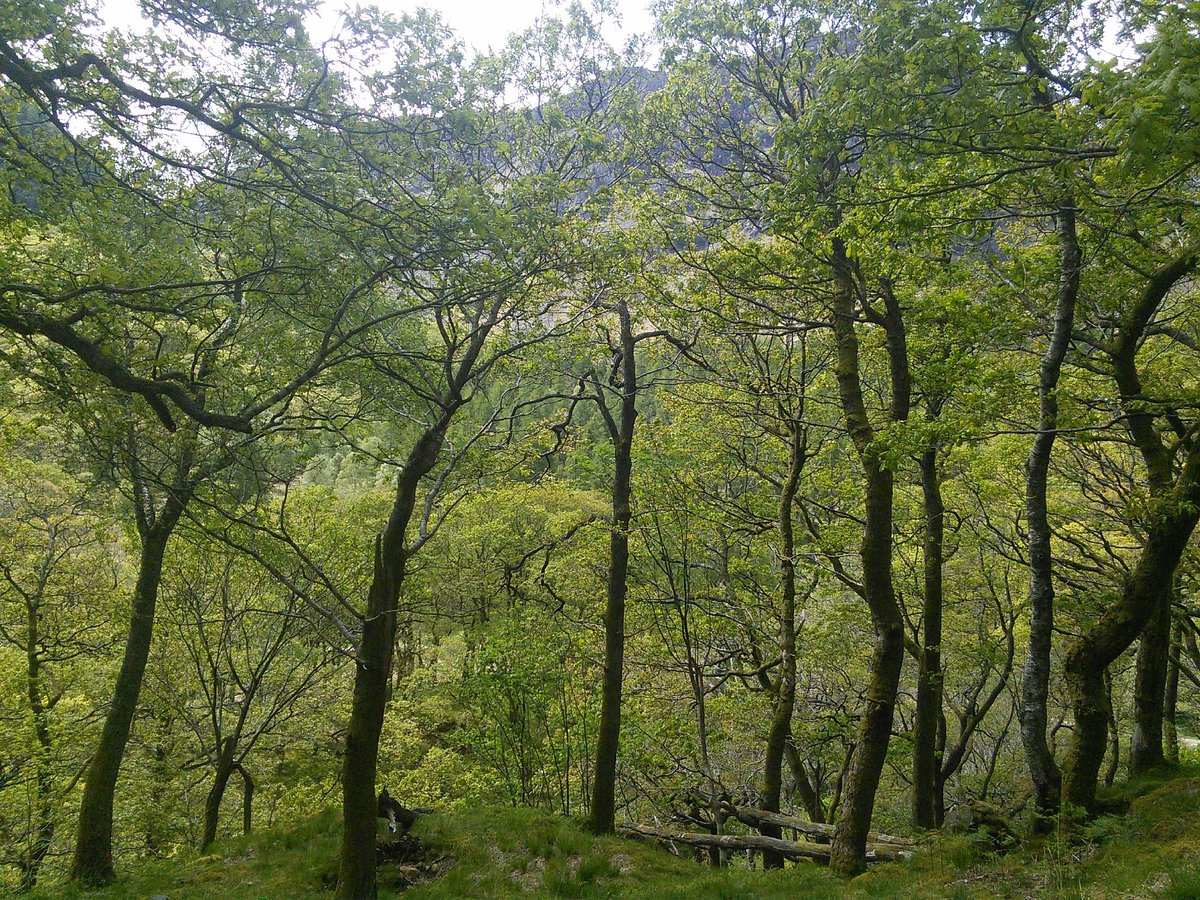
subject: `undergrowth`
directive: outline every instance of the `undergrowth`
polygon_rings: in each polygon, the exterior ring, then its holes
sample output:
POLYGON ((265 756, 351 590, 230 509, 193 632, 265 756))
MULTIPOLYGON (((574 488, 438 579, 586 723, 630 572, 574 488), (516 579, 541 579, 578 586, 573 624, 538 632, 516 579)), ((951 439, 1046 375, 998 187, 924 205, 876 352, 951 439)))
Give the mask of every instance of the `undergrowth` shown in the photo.
MULTIPOLYGON (((413 830, 434 857, 443 860, 441 877, 399 892, 394 885, 404 882, 381 869, 381 897, 404 897, 408 900, 463 900, 467 898, 643 898, 647 900, 765 900, 805 898, 1087 898, 1200 898, 1200 770, 1180 774, 1161 773, 1123 785, 1105 797, 1113 807, 1128 809, 1040 839, 1004 855, 993 853, 986 842, 968 835, 939 836, 926 842, 912 861, 880 866, 849 882, 833 877, 825 868, 808 862, 774 872, 749 869, 742 860, 717 871, 644 842, 588 834, 576 821, 529 809, 479 809, 423 818, 413 830)), ((330 811, 307 822, 225 842, 206 855, 126 865, 121 881, 98 892, 56 883, 30 895, 37 900, 86 898, 118 900, 167 896, 168 900, 276 900, 280 898, 329 898, 335 874, 340 825, 337 813, 330 811)))

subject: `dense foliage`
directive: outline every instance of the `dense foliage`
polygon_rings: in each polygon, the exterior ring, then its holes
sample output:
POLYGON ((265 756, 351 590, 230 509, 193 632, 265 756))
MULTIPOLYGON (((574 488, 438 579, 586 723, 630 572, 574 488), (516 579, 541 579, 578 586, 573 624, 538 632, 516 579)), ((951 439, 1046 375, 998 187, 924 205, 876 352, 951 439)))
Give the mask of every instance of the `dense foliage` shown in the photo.
POLYGON ((343 804, 339 897, 374 896, 376 792, 437 809, 530 805, 583 818, 599 833, 630 822, 673 821, 689 832, 742 831, 740 804, 834 825, 830 864, 841 875, 863 868, 869 829, 936 829, 953 806, 984 800, 1035 831, 1101 813, 1097 784, 1179 762, 1200 733, 1196 526, 1200 513, 1200 63, 1200 17, 1194 4, 896 0, 659 3, 655 41, 614 49, 604 40, 604 5, 552 12, 493 54, 469 56, 437 15, 356 9, 318 41, 301 0, 143 0, 144 28, 107 28, 88 0, 56 0, 0 10, 0 888, 112 880, 117 869, 343 804))

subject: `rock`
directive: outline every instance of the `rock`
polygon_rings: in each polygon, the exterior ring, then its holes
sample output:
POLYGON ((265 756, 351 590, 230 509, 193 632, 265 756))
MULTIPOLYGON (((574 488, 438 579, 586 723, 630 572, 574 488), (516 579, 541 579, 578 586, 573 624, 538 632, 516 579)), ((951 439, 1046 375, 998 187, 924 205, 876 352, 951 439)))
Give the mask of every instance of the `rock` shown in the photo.
POLYGON ((948 833, 955 834, 967 833, 974 823, 974 815, 969 803, 964 802, 954 805, 945 816, 943 826, 948 833))
POLYGON ((1019 841, 1016 833, 1001 810, 993 805, 971 797, 953 806, 944 819, 944 829, 951 833, 973 833, 986 837, 993 852, 1005 852, 1016 846, 1019 841))

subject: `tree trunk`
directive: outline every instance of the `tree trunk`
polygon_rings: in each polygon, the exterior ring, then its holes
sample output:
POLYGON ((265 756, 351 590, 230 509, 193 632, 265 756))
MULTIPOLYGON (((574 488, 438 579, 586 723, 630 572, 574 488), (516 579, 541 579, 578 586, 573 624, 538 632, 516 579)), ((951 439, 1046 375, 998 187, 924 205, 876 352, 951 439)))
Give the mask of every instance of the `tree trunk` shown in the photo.
POLYGON ((201 854, 205 853, 216 839, 219 826, 220 808, 228 782, 234 770, 234 756, 236 737, 230 736, 223 740, 216 764, 213 784, 206 798, 204 824, 199 850, 201 854))
MULTIPOLYGON (((687 663, 687 671, 696 713, 697 736, 700 765, 708 793, 707 802, 716 834, 723 833, 723 815, 719 779, 712 765, 708 744, 706 689, 704 665, 698 661, 691 637, 690 618, 690 596, 681 603, 677 601, 676 606, 680 620, 681 632, 687 663)), ((709 848, 709 861, 714 868, 722 864, 721 852, 718 848, 709 848)))
POLYGON ((138 576, 133 597, 132 611, 123 661, 98 746, 88 767, 80 811, 76 844, 70 878, 89 884, 106 884, 114 879, 112 843, 114 792, 136 709, 149 653, 166 546, 186 502, 174 496, 166 502, 157 522, 143 534, 138 576))
POLYGON ((898 611, 895 618, 875 616, 875 645, 872 654, 869 683, 865 698, 867 706, 860 724, 856 745, 847 777, 833 845, 832 868, 841 874, 852 874, 862 871, 866 862, 866 844, 872 818, 874 799, 882 771, 891 734, 897 689, 903 658, 903 630, 898 611))
MULTIPOLYGON (((829 843, 835 832, 835 826, 807 821, 798 817, 750 807, 738 807, 727 803, 724 808, 738 820, 754 827, 758 827, 767 822, 793 830, 819 843, 829 843)), ((881 833, 868 832, 868 842, 875 844, 888 844, 905 847, 915 846, 915 842, 909 838, 881 833)))
POLYGON ((1120 757, 1120 742, 1113 697, 1113 679, 1111 669, 1105 670, 1104 681, 1106 712, 1108 723, 1108 733, 1107 764, 1105 768, 1104 779, 1105 785, 1111 787, 1114 782, 1119 769, 1120 757))
POLYGON ((21 891, 30 891, 35 887, 43 864, 52 846, 56 829, 54 819, 54 796, 53 783, 48 770, 48 761, 40 762, 37 775, 36 822, 29 852, 22 868, 20 886, 21 891))
POLYGON ((1169 650, 1169 665, 1164 694, 1164 755, 1166 763, 1173 766, 1179 766, 1179 749, 1177 725, 1177 715, 1180 657, 1182 638, 1182 621, 1176 621, 1173 628, 1169 650))
MULTIPOLYGON (((805 458, 801 421, 790 422, 788 472, 780 493, 777 527, 780 534, 781 599, 779 637, 781 660, 773 714, 767 739, 761 803, 764 810, 780 812, 783 758, 790 731, 796 692, 796 582, 793 507, 805 458)), ((764 868, 782 868, 785 856, 768 848, 763 855, 764 868)), ((767 823, 759 829, 766 837, 781 838, 779 825, 767 823)))
POLYGON ((1200 448, 1191 449, 1175 492, 1159 504, 1149 527, 1142 552, 1117 601, 1069 649, 1065 658, 1065 679, 1073 707, 1075 723, 1064 767, 1062 800, 1078 809, 1093 812, 1099 768, 1104 751, 1107 723, 1102 672, 1138 637, 1169 591, 1180 558, 1200 516, 1200 448))
POLYGON ((1185 255, 1165 265, 1149 277, 1139 298, 1126 312, 1109 351, 1113 377, 1119 390, 1126 429, 1144 461, 1153 504, 1147 515, 1146 538, 1134 570, 1127 577, 1120 596, 1072 646, 1065 659, 1065 680, 1075 714, 1075 724, 1064 770, 1062 801, 1089 812, 1094 811, 1096 784, 1107 723, 1104 712, 1102 672, 1143 632, 1147 624, 1168 602, 1178 563, 1200 515, 1200 444, 1180 438, 1187 452, 1177 478, 1174 467, 1181 447, 1169 448, 1155 424, 1156 410, 1144 393, 1135 358, 1148 326, 1171 289, 1195 268, 1197 257, 1185 255))
POLYGON ((252 833, 253 815, 253 800, 256 784, 243 764, 239 763, 236 768, 243 780, 243 834, 248 835, 252 833))
MULTIPOLYGON (((22 865, 20 889, 28 892, 35 887, 43 863, 50 850, 55 833, 54 808, 54 786, 51 766, 52 746, 48 709, 42 698, 40 605, 43 594, 39 589, 37 600, 26 598, 27 624, 26 637, 27 689, 38 748, 36 752, 36 782, 35 821, 32 840, 27 856, 22 865)), ((47 558, 46 569, 51 564, 47 558)))
POLYGON ((1164 763, 1163 740, 1164 703, 1167 679, 1171 636, 1171 610, 1172 592, 1166 589, 1157 600, 1155 608, 1141 635, 1137 657, 1134 700, 1134 719, 1129 758, 1129 770, 1131 775, 1145 772, 1164 763))
POLYGON ((375 839, 377 812, 376 778, 379 742, 386 708, 397 625, 397 609, 408 552, 406 533, 415 508, 419 482, 436 464, 449 422, 458 404, 447 403, 439 420, 417 439, 397 480, 396 492, 387 524, 376 540, 373 576, 356 660, 354 689, 342 771, 343 807, 343 831, 336 897, 340 900, 373 900, 377 896, 375 839))
POLYGON ((1059 206, 1056 224, 1059 248, 1059 283, 1052 332, 1040 365, 1038 389, 1040 408, 1038 428, 1026 464, 1026 511, 1029 553, 1029 576, 1030 636, 1021 687, 1020 723, 1022 742, 1033 785, 1036 813, 1035 830, 1043 830, 1058 807, 1061 776, 1047 741, 1048 707, 1054 613, 1053 560, 1047 502, 1048 471, 1057 431, 1059 406, 1056 392, 1063 363, 1070 344, 1079 285, 1081 256, 1078 244, 1074 208, 1070 203, 1059 206))
POLYGON ((615 798, 621 715, 625 634, 625 614, 631 509, 632 444, 636 414, 637 373, 631 315, 626 303, 619 305, 621 392, 617 423, 609 414, 602 395, 598 396, 614 448, 614 477, 612 491, 612 517, 605 622, 605 650, 601 705, 591 807, 588 823, 591 830, 599 834, 613 833, 615 821, 615 798))
POLYGON ((377 550, 369 616, 364 623, 356 665, 351 717, 348 729, 342 775, 343 799, 343 835, 337 894, 338 900, 372 900, 377 896, 375 842, 377 812, 376 783, 378 748, 385 711, 389 676, 388 665, 392 642, 388 632, 394 624, 394 605, 398 596, 400 579, 381 562, 382 551, 377 550))
POLYGON ((826 822, 826 813, 814 782, 809 776, 807 769, 796 745, 794 737, 790 732, 785 747, 785 757, 790 768, 803 804, 810 820, 815 823, 822 824, 826 822))
MULTIPOLYGON (((657 839, 669 844, 680 843, 691 846, 706 847, 718 847, 729 850, 772 851, 779 853, 789 859, 810 859, 827 862, 832 857, 829 845, 795 842, 755 835, 719 835, 670 832, 644 826, 630 826, 619 829, 622 835, 633 837, 647 837, 657 839)), ((911 851, 890 845, 882 846, 872 845, 864 857, 873 862, 897 861, 911 855, 911 851)))
MULTIPOLYGON (((845 782, 844 793, 832 846, 830 867, 840 874, 854 874, 865 869, 867 839, 875 797, 889 743, 903 655, 903 621, 892 583, 892 553, 893 475, 886 467, 865 407, 860 379, 854 305, 856 290, 851 264, 841 238, 833 239, 833 325, 837 348, 836 369, 839 397, 848 432, 858 452, 864 473, 865 521, 861 549, 863 594, 870 611, 875 637, 863 714, 845 782)), ((897 356, 904 348, 897 340, 898 310, 889 310, 888 345, 892 358, 893 420, 903 419, 907 412, 907 379, 897 379, 897 356)))
MULTIPOLYGON (((940 760, 935 795, 935 819, 937 827, 942 827, 945 819, 945 785, 956 769, 957 765, 953 767, 947 765, 947 725, 944 707, 938 711, 938 716, 936 740, 936 756, 940 760)), ((965 742, 963 742, 963 751, 965 755, 965 742)), ((1010 672, 1011 670, 1011 654, 1010 656, 1010 672)))
POLYGON ((919 664, 916 709, 914 726, 912 823, 915 827, 930 829, 938 826, 939 788, 938 732, 942 701, 942 676, 940 650, 942 635, 944 510, 942 499, 936 442, 931 441, 921 458, 921 475, 925 514, 923 639, 919 664))

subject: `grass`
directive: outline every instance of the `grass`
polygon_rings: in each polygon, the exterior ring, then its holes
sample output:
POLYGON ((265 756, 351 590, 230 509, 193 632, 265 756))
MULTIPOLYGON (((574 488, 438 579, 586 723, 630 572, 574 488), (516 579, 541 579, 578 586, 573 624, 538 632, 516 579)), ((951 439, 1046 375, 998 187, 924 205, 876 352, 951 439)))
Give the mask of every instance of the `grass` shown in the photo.
POLYGON ((340 815, 332 809, 323 814, 287 829, 274 829, 224 842, 204 856, 186 856, 127 864, 120 870, 121 877, 114 885, 94 891, 69 883, 52 884, 27 896, 39 900, 80 900, 85 897, 108 900, 144 900, 161 895, 174 900, 274 900, 281 898, 331 898, 331 894, 322 888, 322 878, 335 873, 340 831, 340 815))
MULTIPOLYGON (((654 845, 615 837, 593 837, 572 820, 528 809, 483 809, 421 819, 414 831, 432 852, 453 862, 441 877, 403 892, 394 889, 396 879, 381 869, 381 896, 420 900, 465 900, 469 898, 642 898, 646 900, 792 900, 828 898, 1086 898, 1200 898, 1200 773, 1162 775, 1124 785, 1110 799, 1128 806, 1128 813, 1099 818, 1068 836, 1054 835, 1000 857, 969 836, 943 836, 931 842, 910 862, 880 866, 849 882, 837 879, 820 866, 808 863, 769 873, 736 867, 714 870, 670 854, 654 845)), ((54 885, 30 896, 39 900, 89 898, 118 900, 164 896, 172 900, 276 900, 280 898, 329 898, 338 849, 339 816, 333 810, 296 826, 228 841, 208 855, 144 863, 127 871, 117 885, 92 893, 70 885, 54 885)))

